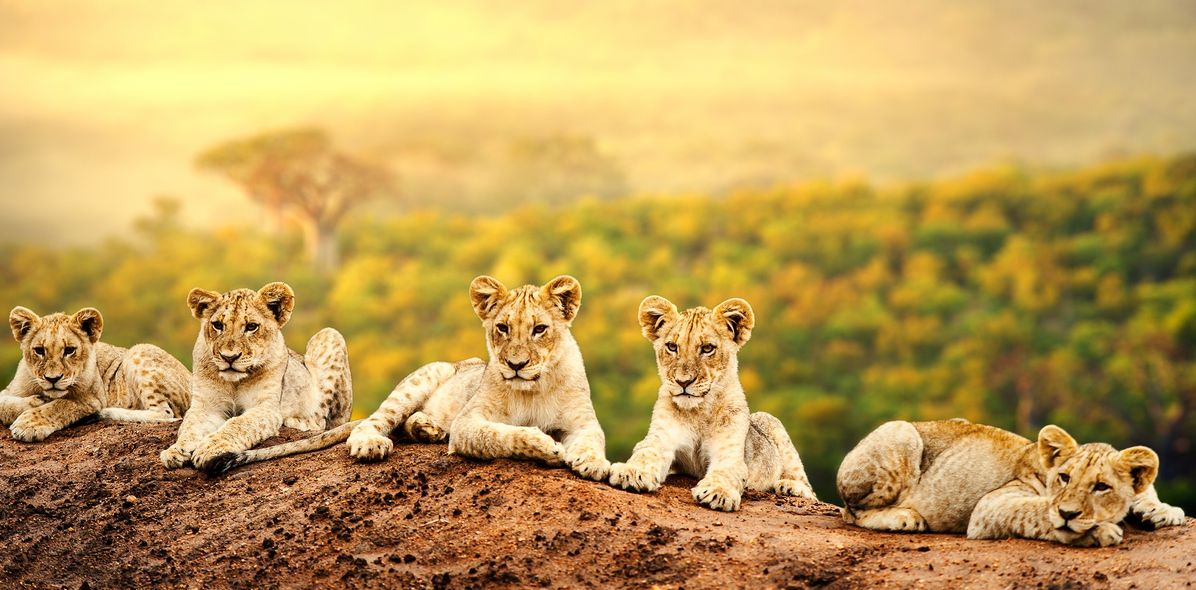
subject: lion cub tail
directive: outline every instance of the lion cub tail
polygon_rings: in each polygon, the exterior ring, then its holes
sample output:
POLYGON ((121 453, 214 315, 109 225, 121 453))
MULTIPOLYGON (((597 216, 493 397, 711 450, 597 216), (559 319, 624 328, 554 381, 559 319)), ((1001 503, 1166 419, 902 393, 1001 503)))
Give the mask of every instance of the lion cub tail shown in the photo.
POLYGON ((251 463, 323 449, 347 440, 352 430, 362 420, 356 420, 341 425, 311 437, 258 449, 253 449, 232 453, 226 453, 216 456, 203 467, 202 471, 209 475, 219 475, 237 467, 251 463))

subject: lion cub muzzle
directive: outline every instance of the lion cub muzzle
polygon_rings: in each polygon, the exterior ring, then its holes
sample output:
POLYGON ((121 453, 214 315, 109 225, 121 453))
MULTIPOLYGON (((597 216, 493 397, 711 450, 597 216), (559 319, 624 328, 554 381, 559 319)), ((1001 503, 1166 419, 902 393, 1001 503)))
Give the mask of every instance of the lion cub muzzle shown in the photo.
POLYGON ((508 382, 516 383, 523 382, 534 382, 540 379, 541 373, 539 364, 532 366, 529 360, 514 361, 510 359, 506 359, 500 367, 500 371, 504 379, 508 382))

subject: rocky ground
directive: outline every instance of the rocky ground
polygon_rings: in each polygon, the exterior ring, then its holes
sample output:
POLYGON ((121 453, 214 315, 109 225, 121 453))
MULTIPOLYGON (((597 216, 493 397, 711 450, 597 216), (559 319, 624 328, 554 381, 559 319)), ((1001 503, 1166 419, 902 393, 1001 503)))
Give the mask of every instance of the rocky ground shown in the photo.
POLYGON ((718 513, 696 506, 688 491, 694 480, 673 477, 657 494, 636 495, 576 478, 566 471, 507 461, 480 463, 446 455, 444 445, 399 444, 392 459, 372 466, 352 463, 342 448, 248 466, 214 480, 189 469, 166 471, 157 461, 158 452, 173 442, 175 426, 96 424, 68 429, 39 444, 17 443, 0 427, 0 587, 96 588, 161 586, 207 588, 373 587, 432 588, 523 587, 766 588, 770 587, 1183 588, 1196 583, 1196 524, 1150 532, 1128 530, 1123 545, 1102 549, 1077 549, 1032 540, 972 541, 949 535, 878 534, 843 525, 833 505, 749 492, 737 514, 718 513))

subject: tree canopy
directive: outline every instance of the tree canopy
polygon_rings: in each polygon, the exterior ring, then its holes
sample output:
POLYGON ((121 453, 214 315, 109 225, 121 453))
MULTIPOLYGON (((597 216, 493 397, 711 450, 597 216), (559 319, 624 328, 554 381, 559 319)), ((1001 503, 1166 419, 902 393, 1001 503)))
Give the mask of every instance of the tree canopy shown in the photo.
POLYGON ((350 209, 368 200, 395 193, 395 179, 384 167, 336 151, 325 133, 316 129, 303 128, 271 132, 222 144, 205 151, 196 159, 197 167, 221 174, 244 190, 250 198, 277 214, 291 212, 297 215, 305 231, 309 257, 318 269, 328 271, 339 263, 334 231, 350 209))

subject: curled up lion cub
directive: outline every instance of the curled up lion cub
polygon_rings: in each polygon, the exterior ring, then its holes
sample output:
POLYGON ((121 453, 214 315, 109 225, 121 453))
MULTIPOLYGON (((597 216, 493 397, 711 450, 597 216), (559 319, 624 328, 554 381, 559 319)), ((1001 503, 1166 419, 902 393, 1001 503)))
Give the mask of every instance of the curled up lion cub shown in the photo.
POLYGON ((1137 446, 1120 451, 1100 442, 1080 445, 1062 429, 1051 424, 1041 429, 1037 443, 998 428, 956 420, 926 422, 888 422, 869 434, 846 456, 838 472, 837 487, 846 507, 841 511, 845 521, 865 528, 888 531, 966 532, 971 539, 1021 537, 1081 546, 1109 546, 1122 541, 1121 522, 1130 514, 1151 529, 1183 523, 1183 510, 1160 502, 1152 484, 1158 472, 1158 456, 1149 448, 1137 446))
POLYGON ((168 422, 176 420, 188 409, 189 400, 187 368, 163 349, 147 344, 139 344, 126 349, 99 342, 103 329, 103 317, 95 308, 84 308, 72 315, 56 313, 41 317, 25 307, 15 307, 10 314, 10 328, 23 353, 12 383, 0 393, 0 423, 9 426, 14 439, 28 442, 41 441, 51 434, 79 420, 93 416, 101 420, 143 422, 168 422))
POLYGON ((640 304, 639 319, 644 336, 654 344, 661 385, 646 438, 637 444, 629 461, 612 465, 610 484, 633 491, 654 491, 673 470, 701 478, 691 493, 700 504, 716 510, 737 511, 744 488, 816 499, 799 456, 780 420, 764 412, 750 413, 739 377, 737 353, 750 337, 755 315, 747 302, 737 298, 726 300, 712 310, 700 306, 680 313, 672 303, 660 296, 650 296, 640 304))
POLYGON ((294 293, 286 283, 274 282, 257 291, 238 289, 223 294, 193 288, 187 301, 200 326, 193 354, 192 405, 180 426, 176 443, 160 454, 166 468, 177 468, 189 463, 206 472, 215 474, 245 463, 326 447, 347 437, 350 427, 345 423, 351 413, 352 385, 345 342, 340 333, 329 327, 318 332, 308 341, 304 356, 287 348, 281 330, 290 318, 294 307, 294 293), (304 431, 332 430, 307 439, 250 451, 252 447, 277 434, 282 425, 304 431))
POLYGON ((608 475, 604 434, 594 412, 581 353, 569 329, 581 303, 581 287, 575 278, 562 274, 542 286, 527 285, 509 290, 496 279, 482 275, 473 280, 469 290, 475 313, 482 321, 490 362, 472 359, 455 363, 438 362, 423 366, 399 383, 377 411, 356 426, 348 440, 350 456, 362 461, 378 461, 388 456, 394 446, 388 435, 399 426, 412 439, 423 442, 449 442, 449 452, 481 459, 512 458, 538 461, 551 466, 566 465, 582 477, 603 481, 608 475))

